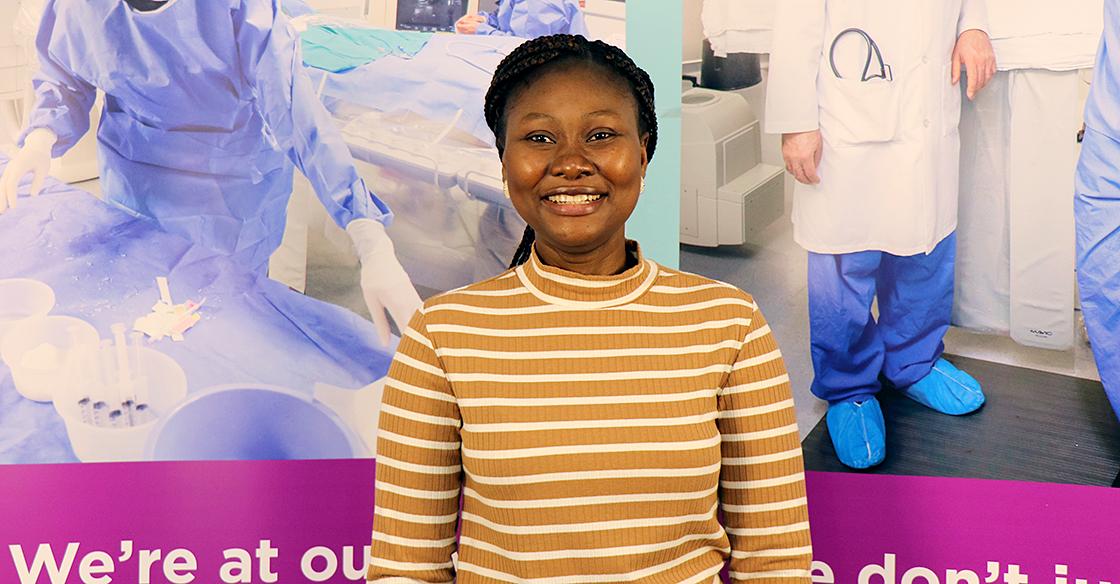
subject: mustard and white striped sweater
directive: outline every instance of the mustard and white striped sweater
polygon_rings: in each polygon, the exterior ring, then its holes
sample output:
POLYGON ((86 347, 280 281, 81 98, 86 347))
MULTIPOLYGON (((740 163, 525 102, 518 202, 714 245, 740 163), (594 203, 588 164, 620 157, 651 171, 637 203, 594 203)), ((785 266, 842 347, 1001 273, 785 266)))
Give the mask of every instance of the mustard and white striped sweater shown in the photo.
POLYGON ((666 268, 647 260, 617 276, 590 277, 543 266, 535 255, 527 264, 489 280, 430 299, 412 320, 390 369, 380 414, 373 544, 369 581, 387 583, 421 582, 573 584, 599 582, 718 583, 718 572, 729 557, 733 579, 760 584, 808 584, 811 554, 802 459, 788 376, 769 327, 750 296, 728 285, 666 268))

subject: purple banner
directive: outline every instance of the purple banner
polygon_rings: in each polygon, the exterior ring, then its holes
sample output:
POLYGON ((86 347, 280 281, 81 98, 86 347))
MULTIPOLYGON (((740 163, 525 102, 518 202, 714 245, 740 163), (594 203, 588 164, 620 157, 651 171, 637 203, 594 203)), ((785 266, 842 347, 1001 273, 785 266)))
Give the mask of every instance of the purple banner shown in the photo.
POLYGON ((133 584, 347 582, 360 579, 372 528, 374 464, 370 459, 329 461, 136 463, 0 466, 0 541, 5 551, 0 566, 0 582, 6 584, 71 583, 94 584, 125 583, 133 584), (36 553, 40 562, 36 575, 36 553))
POLYGON ((940 478, 827 473, 808 473, 808 487, 815 558, 814 582, 854 584, 1120 584, 1120 490, 1052 484, 940 478))
MULTIPOLYGON (((329 461, 148 463, 0 466, 0 541, 5 549, 0 564, 0 582, 7 584, 121 583, 158 584, 269 582, 360 582, 371 531, 374 467, 372 460, 329 461)), ((1120 584, 1120 491, 1091 487, 978 480, 823 473, 808 473, 812 528, 816 558, 813 582, 848 584, 1120 584)))

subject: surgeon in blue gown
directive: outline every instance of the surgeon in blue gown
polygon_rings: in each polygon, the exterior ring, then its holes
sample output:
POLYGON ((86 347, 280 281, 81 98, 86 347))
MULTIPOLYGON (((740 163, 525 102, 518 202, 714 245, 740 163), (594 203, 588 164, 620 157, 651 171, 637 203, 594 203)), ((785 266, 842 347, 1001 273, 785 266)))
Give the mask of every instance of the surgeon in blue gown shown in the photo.
POLYGON ((461 34, 496 35, 512 36, 529 39, 552 34, 567 34, 589 36, 582 12, 583 0, 499 0, 495 12, 484 12, 474 15, 466 15, 456 22, 456 31, 461 34))
POLYGON ((297 39, 275 0, 51 0, 46 4, 36 43, 41 68, 34 80, 35 104, 17 153, 0 179, 0 212, 16 204, 17 185, 32 174, 31 194, 37 194, 53 157, 60 157, 88 131, 90 110, 99 89, 105 93, 105 105, 98 131, 101 187, 108 200, 155 221, 165 230, 232 257, 248 270, 264 273, 270 256, 282 239, 295 166, 300 169, 333 219, 351 235, 362 261, 362 292, 383 341, 390 339, 387 313, 402 329, 421 301, 398 260, 384 227, 393 216, 387 206, 370 192, 356 171, 350 153, 298 61, 297 39))
POLYGON ((1085 133, 1076 179, 1075 211, 1077 236, 1077 274, 1083 314, 1092 348, 1103 385, 1115 411, 1120 413, 1120 0, 1105 0, 1105 27, 1085 115, 1085 133))

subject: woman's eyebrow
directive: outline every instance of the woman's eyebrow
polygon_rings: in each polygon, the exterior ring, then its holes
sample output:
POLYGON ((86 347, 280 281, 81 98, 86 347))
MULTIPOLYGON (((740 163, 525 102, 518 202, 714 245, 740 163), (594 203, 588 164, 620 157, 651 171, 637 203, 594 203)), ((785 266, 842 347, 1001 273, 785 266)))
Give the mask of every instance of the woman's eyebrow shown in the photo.
POLYGON ((524 122, 530 122, 544 120, 555 120, 554 116, 545 113, 537 112, 530 112, 520 117, 520 120, 524 122))
MULTIPOLYGON (((525 122, 531 122, 543 120, 555 120, 555 116, 541 112, 530 112, 520 117, 520 121, 525 122)), ((590 112, 583 115, 584 118, 607 117, 616 117, 620 115, 616 110, 610 109, 603 109, 590 112)))

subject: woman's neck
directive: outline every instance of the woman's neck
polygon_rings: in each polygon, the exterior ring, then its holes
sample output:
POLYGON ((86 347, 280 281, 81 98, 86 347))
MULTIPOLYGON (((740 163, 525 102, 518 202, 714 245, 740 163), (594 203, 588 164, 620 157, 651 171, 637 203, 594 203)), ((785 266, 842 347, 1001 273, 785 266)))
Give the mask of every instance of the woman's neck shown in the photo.
POLYGON ((624 234, 621 234, 607 243, 587 252, 577 253, 563 251, 538 241, 536 243, 536 252, 542 264, 560 269, 585 275, 604 276, 615 275, 621 273, 635 265, 636 259, 628 252, 624 234))

